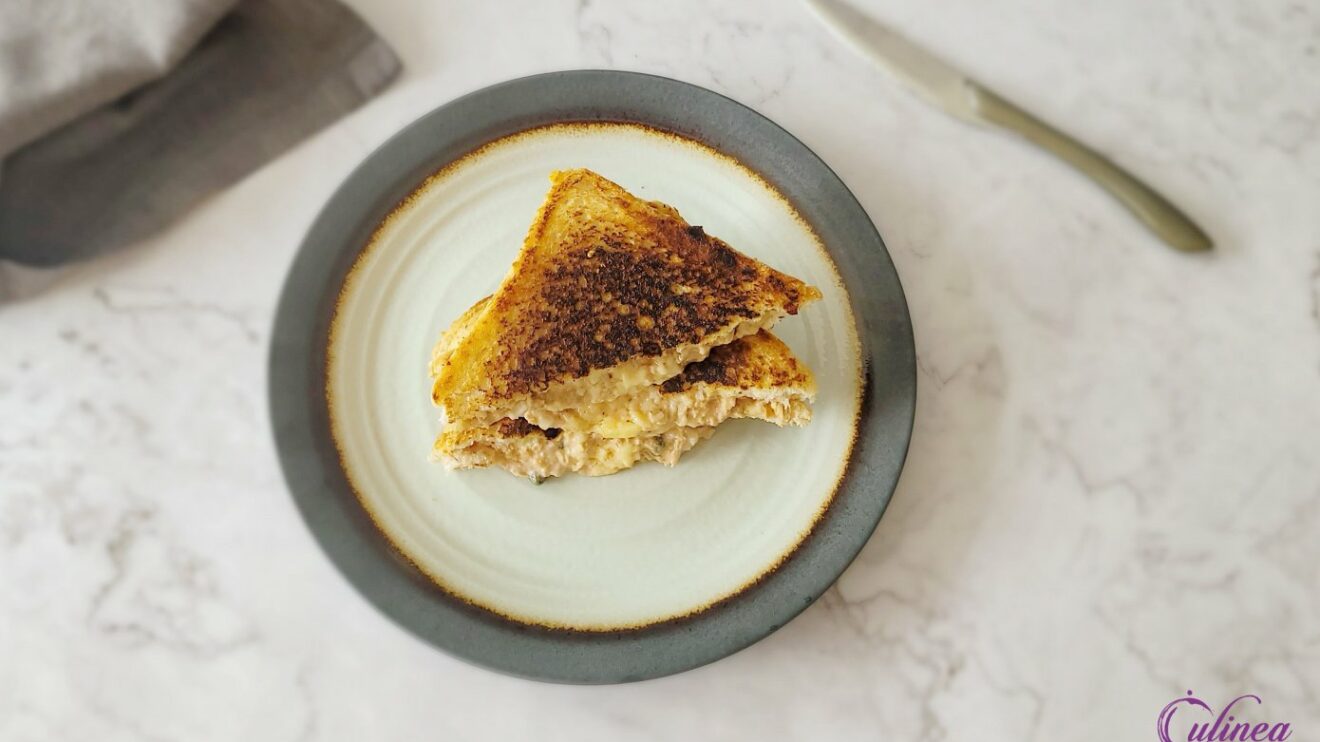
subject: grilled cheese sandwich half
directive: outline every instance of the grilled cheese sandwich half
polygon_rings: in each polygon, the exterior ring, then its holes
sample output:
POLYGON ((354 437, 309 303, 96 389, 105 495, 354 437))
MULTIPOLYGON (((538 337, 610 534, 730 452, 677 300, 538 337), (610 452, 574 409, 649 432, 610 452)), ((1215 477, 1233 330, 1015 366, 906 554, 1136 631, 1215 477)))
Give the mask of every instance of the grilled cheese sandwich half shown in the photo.
MULTIPOLYGON (((805 425, 811 418, 810 402, 816 391, 812 374, 781 341, 764 331, 714 349, 704 361, 688 365, 679 375, 616 400, 557 411, 529 410, 527 418, 504 418, 490 425, 477 427, 446 426, 433 445, 433 457, 451 469, 498 466, 518 475, 538 479, 576 472, 594 476, 614 473, 643 461, 655 461, 672 466, 681 455, 714 432, 715 426, 731 418, 743 417, 761 419, 781 425, 805 425)), ((433 352, 431 368, 443 365, 486 307, 487 298, 472 307, 445 331, 433 352)))
POLYGON ((552 187, 536 216, 514 265, 490 300, 467 320, 469 325, 444 356, 432 360, 433 400, 444 408, 450 425, 456 429, 486 427, 502 419, 525 419, 528 414, 586 409, 672 379, 691 363, 705 359, 712 349, 755 334, 821 296, 817 289, 746 256, 685 221, 672 207, 636 198, 621 187, 586 169, 552 172, 552 187))
MULTIPOLYGON (((811 418, 810 402, 815 398, 816 386, 810 370, 793 355, 789 347, 768 331, 761 332, 712 349, 706 360, 690 364, 673 378, 614 399, 563 409, 545 409, 535 405, 526 409, 522 418, 540 428, 592 434, 606 438, 622 438, 659 433, 680 427, 713 427, 730 418, 757 418, 780 425, 805 425, 811 418)), ((462 341, 488 304, 489 296, 475 304, 448 328, 434 348, 431 363, 432 374, 446 363, 454 348, 462 341)))

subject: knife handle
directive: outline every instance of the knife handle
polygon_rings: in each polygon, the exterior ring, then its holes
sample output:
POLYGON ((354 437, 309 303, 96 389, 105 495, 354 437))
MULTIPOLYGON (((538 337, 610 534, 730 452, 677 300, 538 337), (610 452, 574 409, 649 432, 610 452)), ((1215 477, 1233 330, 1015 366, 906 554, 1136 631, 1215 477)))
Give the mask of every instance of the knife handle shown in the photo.
POLYGON ((1125 206, 1154 233, 1169 245, 1179 250, 1191 252, 1208 250, 1213 246, 1210 238, 1173 204, 1132 175, 1099 153, 1056 129, 988 89, 973 84, 979 116, 985 121, 1014 132, 1066 162, 1101 186, 1125 206))

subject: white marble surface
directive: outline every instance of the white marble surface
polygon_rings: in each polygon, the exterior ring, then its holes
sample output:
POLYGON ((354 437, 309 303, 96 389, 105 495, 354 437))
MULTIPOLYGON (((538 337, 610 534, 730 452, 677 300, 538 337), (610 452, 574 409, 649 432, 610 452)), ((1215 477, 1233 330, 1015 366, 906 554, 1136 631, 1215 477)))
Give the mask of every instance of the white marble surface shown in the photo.
POLYGON ((149 243, 53 277, 6 273, 29 296, 0 306, 0 740, 696 739, 1153 740, 1156 713, 1189 688, 1216 707, 1241 692, 1263 696, 1262 718, 1293 723, 1295 740, 1320 736, 1320 9, 1300 2, 962 0, 934 3, 871 0, 866 7, 1143 174, 1201 219, 1221 246, 1213 256, 1193 259, 1161 248, 1115 205, 1061 166, 1010 138, 965 126, 925 107, 821 30, 799 2, 485 3, 356 0, 355 4, 398 48, 408 71, 382 98, 216 198, 149 243), (266 341, 282 275, 311 219, 338 182, 380 141, 423 112, 457 95, 515 75, 580 66, 660 72, 723 92, 772 116, 830 161, 877 221, 902 275, 915 320, 921 383, 915 440, 897 497, 866 551, 823 600, 777 634, 735 657, 680 676, 620 688, 557 687, 510 679, 461 664, 402 632, 358 597, 317 549, 285 493, 271 445, 264 400, 266 341))

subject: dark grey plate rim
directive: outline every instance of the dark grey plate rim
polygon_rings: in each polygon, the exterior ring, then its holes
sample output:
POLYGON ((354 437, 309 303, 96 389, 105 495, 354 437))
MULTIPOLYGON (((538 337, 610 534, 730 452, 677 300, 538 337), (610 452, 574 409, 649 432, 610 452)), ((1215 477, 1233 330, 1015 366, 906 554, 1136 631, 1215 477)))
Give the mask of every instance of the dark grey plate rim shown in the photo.
POLYGON ((883 241, 861 205, 834 172, 800 141, 764 116, 731 99, 695 85, 643 73, 577 69, 530 76, 486 87, 443 105, 409 125, 370 154, 338 188, 311 226, 290 268, 276 311, 269 360, 269 401, 275 444, 286 482, 301 515, 326 555, 356 590, 385 615, 420 638, 454 656, 503 673, 540 680, 573 683, 617 683, 659 677, 698 667, 743 649, 786 624, 824 593, 864 547, 893 495, 910 443, 916 400, 916 361, 910 317, 901 284, 883 241), (815 529, 784 564, 744 592, 692 617, 640 629, 614 632, 568 632, 520 624, 466 604, 440 590, 379 533, 351 490, 332 440, 325 400, 324 362, 330 319, 344 277, 380 220, 432 172, 489 142, 529 128, 565 121, 628 121, 682 134, 732 156, 761 175, 791 201, 817 232, 844 279, 863 346, 864 394, 856 444, 841 485, 815 529))

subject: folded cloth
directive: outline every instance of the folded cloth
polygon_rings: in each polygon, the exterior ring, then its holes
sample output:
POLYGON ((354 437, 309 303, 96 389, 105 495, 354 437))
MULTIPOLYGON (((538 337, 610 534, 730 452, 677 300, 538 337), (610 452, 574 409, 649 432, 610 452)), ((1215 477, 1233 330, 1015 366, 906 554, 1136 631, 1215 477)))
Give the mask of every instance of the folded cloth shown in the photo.
POLYGON ((133 0, 129 2, 107 2, 96 0, 6 0, 0 4, 0 159, 37 137, 165 73, 235 4, 237 0, 133 0))
MULTIPOLYGON (((133 27, 135 11, 169 4, 178 17, 155 28, 167 28, 172 41, 162 44, 156 35, 80 33, 87 47, 153 38, 140 45, 153 62, 144 66, 119 65, 113 74, 50 73, 48 79, 78 80, 46 105, 35 104, 36 94, 26 91, 16 108, 8 99, 10 81, 35 64, 46 68, 73 63, 51 51, 30 52, 45 43, 44 33, 24 36, 0 32, 0 111, 0 122, 23 121, 9 140, 21 143, 39 132, 40 125, 67 118, 77 102, 98 101, 108 90, 121 97, 29 142, 6 157, 0 170, 0 257, 34 265, 50 265, 90 257, 150 235, 207 195, 231 183, 375 95, 396 76, 400 64, 391 50, 352 12, 334 0, 242 0, 208 30, 172 70, 159 79, 128 91, 126 80, 148 76, 190 45, 188 37, 225 3, 202 0, 138 0, 128 3, 99 3, 94 0, 31 0, 31 5, 55 16, 57 6, 113 8, 127 17, 118 22, 133 27)), ((57 33, 77 25, 72 14, 51 28, 57 33)), ((98 58, 125 59, 102 49, 98 58)), ((63 46, 60 55, 78 53, 63 46)))

